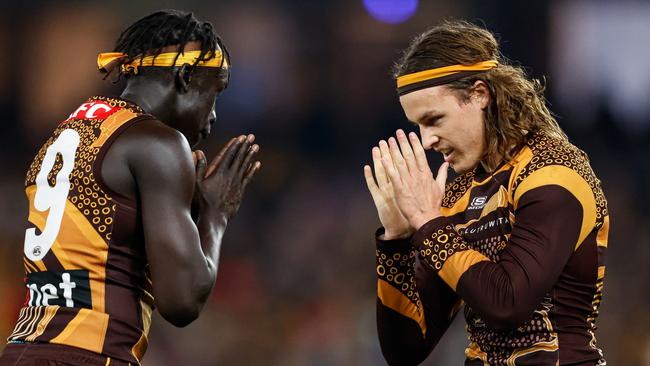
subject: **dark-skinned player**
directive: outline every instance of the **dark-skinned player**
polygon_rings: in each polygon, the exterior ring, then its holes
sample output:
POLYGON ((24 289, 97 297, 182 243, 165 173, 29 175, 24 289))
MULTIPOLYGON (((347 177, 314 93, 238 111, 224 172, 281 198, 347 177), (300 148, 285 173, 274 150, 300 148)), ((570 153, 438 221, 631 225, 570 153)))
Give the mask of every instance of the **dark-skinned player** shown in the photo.
POLYGON ((247 184, 261 165, 254 159, 259 149, 253 135, 234 137, 209 165, 202 151, 193 152, 192 147, 207 137, 216 118, 215 99, 228 85, 230 60, 226 49, 210 23, 197 20, 192 14, 175 11, 159 11, 136 21, 121 34, 112 53, 99 54, 98 62, 100 71, 126 79, 126 87, 119 98, 91 97, 55 128, 32 162, 25 183, 30 209, 23 256, 27 297, 0 361, 1 365, 138 365, 145 352, 152 311, 156 307, 164 319, 179 327, 189 324, 198 317, 215 283, 222 239, 228 223, 237 211, 247 184))

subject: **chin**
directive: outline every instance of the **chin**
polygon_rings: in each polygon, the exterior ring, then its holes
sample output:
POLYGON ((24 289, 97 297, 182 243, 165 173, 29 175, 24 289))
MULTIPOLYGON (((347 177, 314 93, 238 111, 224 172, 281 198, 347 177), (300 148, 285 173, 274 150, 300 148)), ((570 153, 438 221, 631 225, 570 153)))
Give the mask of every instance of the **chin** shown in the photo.
POLYGON ((194 137, 190 139, 188 139, 188 142, 191 148, 193 148, 197 146, 202 141, 201 137, 194 137))
POLYGON ((462 174, 468 171, 468 170, 462 167, 457 167, 456 165, 452 164, 450 164, 451 168, 453 169, 455 173, 460 174, 462 174))
POLYGON ((471 166, 469 166, 466 164, 462 164, 462 161, 460 164, 456 163, 451 163, 450 165, 453 170, 458 174, 462 174, 466 173, 470 171, 476 167, 476 164, 471 166))

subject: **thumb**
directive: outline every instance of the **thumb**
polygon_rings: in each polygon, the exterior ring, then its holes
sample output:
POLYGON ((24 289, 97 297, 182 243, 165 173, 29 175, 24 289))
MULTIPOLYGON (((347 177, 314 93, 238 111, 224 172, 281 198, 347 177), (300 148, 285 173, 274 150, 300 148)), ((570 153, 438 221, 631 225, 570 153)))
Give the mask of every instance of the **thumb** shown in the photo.
POLYGON ((195 155, 196 163, 196 174, 197 182, 200 182, 204 180, 207 163, 205 155, 202 150, 197 150, 195 155))
POLYGON ((444 162, 439 168, 436 179, 435 179, 437 184, 440 189, 440 191, 444 193, 448 174, 449 163, 448 162, 444 162))

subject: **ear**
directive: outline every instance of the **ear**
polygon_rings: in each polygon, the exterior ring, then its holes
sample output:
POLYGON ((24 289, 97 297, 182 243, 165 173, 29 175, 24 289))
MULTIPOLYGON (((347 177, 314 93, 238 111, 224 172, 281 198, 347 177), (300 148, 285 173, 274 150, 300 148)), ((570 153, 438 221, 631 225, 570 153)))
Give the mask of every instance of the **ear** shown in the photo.
POLYGON ((472 97, 471 95, 472 100, 479 103, 481 109, 486 109, 490 105, 491 99, 491 95, 488 86, 485 81, 481 80, 477 80, 474 84, 472 88, 472 97))
POLYGON ((186 63, 181 66, 178 69, 175 76, 175 82, 177 89, 182 93, 186 93, 189 89, 189 85, 191 78, 191 74, 192 70, 189 64, 186 63))

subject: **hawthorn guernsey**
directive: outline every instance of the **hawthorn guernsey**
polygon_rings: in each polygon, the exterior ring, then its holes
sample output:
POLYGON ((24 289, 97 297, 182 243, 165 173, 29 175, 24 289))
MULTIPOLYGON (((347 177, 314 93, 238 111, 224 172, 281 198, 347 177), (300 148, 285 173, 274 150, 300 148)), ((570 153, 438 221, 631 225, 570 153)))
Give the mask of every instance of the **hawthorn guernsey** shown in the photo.
POLYGON ((153 304, 148 273, 136 269, 147 267, 141 223, 136 218, 136 203, 111 191, 104 183, 99 172, 106 151, 118 135, 132 124, 153 117, 144 113, 139 107, 123 100, 100 97, 93 97, 79 107, 68 119, 61 123, 41 149, 32 163, 25 182, 26 193, 30 203, 29 224, 25 238, 23 263, 26 275, 27 298, 13 332, 7 340, 11 343, 32 342, 61 344, 80 348, 130 362, 138 362, 145 350, 153 304))

